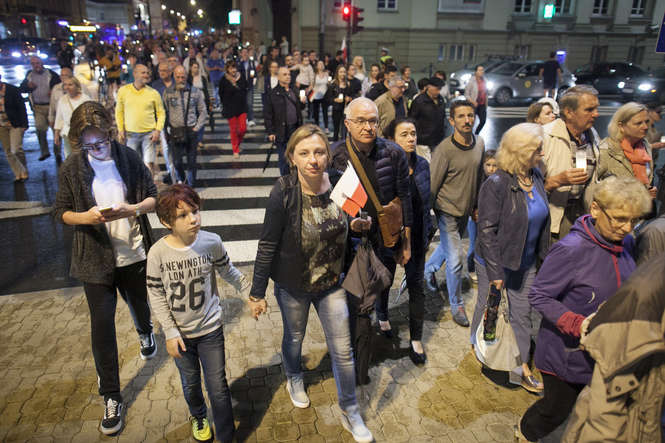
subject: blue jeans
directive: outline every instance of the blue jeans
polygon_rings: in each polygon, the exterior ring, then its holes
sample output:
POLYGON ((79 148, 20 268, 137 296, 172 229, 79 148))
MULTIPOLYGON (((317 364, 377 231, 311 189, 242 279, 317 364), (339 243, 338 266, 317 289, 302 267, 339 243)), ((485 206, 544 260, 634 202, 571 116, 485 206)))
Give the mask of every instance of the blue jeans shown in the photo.
POLYGON ((247 89, 246 102, 247 100, 247 120, 249 121, 254 121, 253 100, 254 90, 253 86, 252 86, 247 89))
POLYGON ((173 166, 173 162, 166 137, 165 131, 163 129, 160 133, 160 141, 162 146, 162 150, 164 158, 167 171, 171 178, 173 183, 177 182, 176 181, 175 171, 173 166))
POLYGON ((155 149, 151 139, 152 130, 151 132, 140 133, 130 132, 126 132, 126 145, 137 152, 142 158, 144 163, 147 165, 155 162, 155 149))
POLYGON ((463 252, 461 236, 467 225, 468 216, 456 217, 437 211, 437 218, 440 235, 440 243, 425 265, 425 274, 426 276, 437 271, 442 265, 445 260, 446 264, 446 281, 448 296, 452 312, 463 306, 463 300, 461 296, 461 289, 463 266, 463 252))
POLYGON ((290 174, 290 168, 287 160, 286 159, 285 153, 287 142, 275 142, 276 147, 278 156, 278 162, 280 173, 282 176, 290 174))
POLYGON ((474 272, 475 270, 474 258, 475 254, 475 244, 477 236, 477 225, 470 216, 467 225, 467 230, 469 241, 469 246, 466 258, 467 260, 467 268, 469 272, 474 272))
POLYGON ((288 378, 303 379, 301 364, 302 344, 307 326, 310 304, 314 305, 321 323, 332 362, 332 369, 336 384, 340 408, 345 412, 357 406, 355 390, 355 383, 356 379, 349 324, 349 313, 345 291, 340 286, 318 293, 291 293, 275 284, 275 292, 282 316, 284 333, 282 343, 282 353, 285 372, 288 378))
POLYGON ((225 374, 225 356, 223 327, 220 326, 217 330, 200 337, 190 339, 183 337, 187 351, 181 351, 182 357, 174 359, 180 374, 185 398, 191 415, 199 418, 207 416, 207 409, 201 388, 201 367, 203 370, 208 396, 211 402, 216 438, 223 442, 232 442, 235 430, 230 393, 225 374))

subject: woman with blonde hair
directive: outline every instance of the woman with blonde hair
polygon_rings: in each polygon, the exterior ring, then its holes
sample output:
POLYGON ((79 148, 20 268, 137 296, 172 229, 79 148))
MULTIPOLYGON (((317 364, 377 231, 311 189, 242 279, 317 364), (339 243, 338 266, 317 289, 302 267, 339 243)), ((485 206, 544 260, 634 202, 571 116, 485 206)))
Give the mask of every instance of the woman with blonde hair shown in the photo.
POLYGON ((82 92, 82 87, 78 79, 74 77, 68 77, 63 80, 63 87, 65 94, 59 100, 56 109, 56 116, 54 126, 54 143, 59 146, 61 139, 65 158, 69 156, 72 152, 72 147, 68 136, 70 128, 70 120, 73 113, 76 108, 83 103, 92 99, 87 95, 82 92))
POLYGON ((482 320, 491 286, 500 291, 504 289, 508 300, 510 321, 519 349, 521 364, 510 372, 510 382, 521 386, 529 392, 542 393, 543 385, 534 376, 529 366, 531 343, 539 324, 539 317, 529 305, 528 294, 536 273, 536 260, 544 258, 549 246, 550 219, 543 177, 538 167, 542 156, 543 130, 540 125, 533 123, 523 123, 510 128, 503 136, 497 154, 498 170, 485 181, 479 192, 478 221, 477 227, 478 231, 475 262, 478 279, 478 298, 471 326, 471 343, 475 345, 475 334, 482 320))
POLYGON ((355 393, 355 368, 352 349, 346 293, 341 286, 340 276, 343 269, 349 229, 359 232, 369 228, 370 221, 359 219, 350 220, 330 198, 332 187, 326 171, 331 161, 331 153, 327 136, 317 125, 307 124, 297 129, 289 140, 284 154, 292 168, 292 173, 279 178, 272 189, 267 205, 262 233, 259 241, 249 302, 253 312, 264 313, 266 306, 265 296, 269 278, 274 281, 274 291, 283 321, 282 358, 287 379, 286 389, 294 406, 298 408, 307 408, 311 404, 305 388, 301 364, 302 344, 306 330, 309 309, 313 304, 319 317, 330 353, 343 426, 359 442, 371 442, 372 436, 361 416, 355 393))
POLYGON ((359 80, 361 82, 363 82, 367 74, 366 73, 364 58, 358 55, 353 58, 353 63, 352 63, 356 68, 355 78, 359 80))
POLYGON ((608 126, 608 136, 600 142, 600 155, 598 165, 598 178, 602 179, 610 176, 627 177, 633 177, 645 185, 653 199, 657 193, 657 188, 652 186, 653 172, 652 148, 646 138, 650 121, 647 108, 645 105, 634 102, 630 102, 621 106, 614 114, 608 126))

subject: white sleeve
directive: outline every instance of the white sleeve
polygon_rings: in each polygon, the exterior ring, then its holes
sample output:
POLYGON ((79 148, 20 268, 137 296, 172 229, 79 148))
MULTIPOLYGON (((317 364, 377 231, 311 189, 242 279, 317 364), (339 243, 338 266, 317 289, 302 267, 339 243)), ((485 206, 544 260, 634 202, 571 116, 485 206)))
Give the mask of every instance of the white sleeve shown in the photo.
POLYGON ((154 246, 148 253, 146 269, 146 285, 151 308, 152 312, 157 320, 161 325, 167 340, 174 338, 180 337, 180 332, 174 319, 167 299, 167 295, 161 275, 160 268, 160 258, 154 246))

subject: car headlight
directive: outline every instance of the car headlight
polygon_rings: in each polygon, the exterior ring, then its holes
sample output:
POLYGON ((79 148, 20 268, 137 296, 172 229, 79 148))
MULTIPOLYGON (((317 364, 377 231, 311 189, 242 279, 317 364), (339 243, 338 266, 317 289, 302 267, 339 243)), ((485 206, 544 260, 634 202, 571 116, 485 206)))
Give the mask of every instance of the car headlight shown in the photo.
POLYGON ((17 51, 14 51, 11 53, 12 57, 16 58, 20 58, 21 57, 21 53, 17 51))
POLYGON ((625 82, 621 81, 617 84, 617 86, 619 89, 623 89, 625 86, 625 82))
POLYGON ((48 55, 44 53, 41 53, 41 51, 38 55, 40 59, 47 59, 48 57, 48 55))
POLYGON ((489 80, 486 84, 487 90, 493 90, 495 85, 494 82, 490 81, 489 80))
POLYGON ((455 78, 456 74, 454 73, 453 72, 450 76, 450 78, 455 78))
POLYGON ((471 74, 469 73, 467 73, 461 76, 461 81, 464 82, 468 82, 471 77, 471 74))
POLYGON ((650 83, 646 82, 639 84, 638 89, 641 91, 647 91, 653 88, 653 85, 650 83))

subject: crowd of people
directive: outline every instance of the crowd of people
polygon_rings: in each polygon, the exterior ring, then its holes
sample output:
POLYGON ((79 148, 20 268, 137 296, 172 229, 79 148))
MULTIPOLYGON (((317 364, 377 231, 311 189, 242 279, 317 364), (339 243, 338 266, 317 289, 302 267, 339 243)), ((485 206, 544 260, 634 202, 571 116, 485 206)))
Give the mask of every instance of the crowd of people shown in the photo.
POLYGON ((114 315, 118 290, 129 306, 139 336, 141 358, 151 359, 157 352, 150 316, 157 318, 182 380, 194 438, 202 442, 213 437, 199 375, 203 369, 217 439, 230 442, 234 435, 232 404, 224 368, 224 336, 215 270, 246 299, 253 318, 267 312, 266 292, 271 279, 284 326, 282 353, 287 392, 295 408, 310 406, 301 365, 302 349, 310 305, 315 307, 324 331, 338 393, 342 425, 358 442, 373 441, 356 399, 356 386, 368 383, 366 363, 372 351, 371 341, 363 340, 364 326, 373 310, 383 339, 395 337, 388 310, 390 290, 398 264, 406 269, 400 291, 408 291, 409 357, 416 366, 428 363, 423 334, 425 296, 438 293, 442 267, 453 322, 470 330, 470 344, 475 351, 490 308, 490 294, 499 293, 507 303, 507 318, 518 348, 508 381, 540 396, 515 427, 518 438, 537 442, 572 417, 564 434, 570 442, 600 434, 624 441, 646 441, 661 433, 661 417, 665 392, 662 288, 665 245, 663 170, 656 167, 656 154, 663 146, 653 125, 660 117, 660 106, 627 102, 616 111, 602 140, 594 128, 599 106, 597 90, 589 86, 573 86, 556 101, 548 97, 530 106, 525 121, 506 130, 498 146, 488 146, 479 134, 485 122, 488 97, 482 67, 478 67, 461 97, 448 90, 444 71, 415 83, 408 66, 397 67, 387 52, 368 69, 360 55, 346 63, 340 50, 334 57, 289 48, 288 42, 254 49, 231 36, 208 45, 166 41, 102 52, 108 82, 118 87, 110 110, 64 65, 59 76, 33 58, 32 68, 19 88, 0 83, 0 139, 17 180, 28 178, 21 140, 28 121, 19 92, 29 92, 43 160, 50 155, 46 135, 49 125, 56 131, 54 153, 60 166, 55 219, 74 227, 71 274, 82 281, 90 310, 93 354, 105 407, 100 430, 111 435, 122 429, 124 409, 120 386, 114 315), (201 230, 201 200, 196 191, 197 150, 210 115, 217 108, 228 121, 233 157, 239 158, 246 129, 254 125, 254 90, 261 95, 266 138, 277 147, 280 175, 270 193, 251 280, 235 268, 218 235, 201 230), (368 244, 386 284, 375 284, 369 303, 346 290, 352 264, 368 244), (333 189, 352 170, 369 196, 361 214, 349 215, 332 199, 333 189), (477 284, 477 301, 469 322, 461 286, 466 278, 477 284), (154 211, 169 233, 155 242, 146 213, 154 211), (614 321, 630 333, 625 340, 605 333, 614 321), (127 58, 127 73, 115 69, 118 52, 127 58), (610 417, 616 436, 595 426, 610 417), (160 150, 167 167, 166 177, 160 177, 157 160, 160 150), (438 226, 439 245, 427 255, 438 226), (156 180, 172 184, 158 195, 156 180), (645 351, 634 350, 646 340, 645 351), (622 367, 613 356, 628 362, 622 367))

